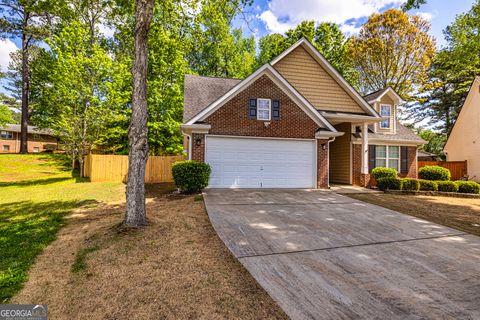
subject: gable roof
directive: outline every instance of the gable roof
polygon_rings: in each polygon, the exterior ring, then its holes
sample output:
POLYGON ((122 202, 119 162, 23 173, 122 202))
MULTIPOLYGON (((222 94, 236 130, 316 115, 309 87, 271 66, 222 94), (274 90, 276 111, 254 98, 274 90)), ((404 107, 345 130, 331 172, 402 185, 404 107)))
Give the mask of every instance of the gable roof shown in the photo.
POLYGON ((477 94, 478 91, 473 90, 475 86, 476 83, 480 85, 480 76, 476 76, 474 80, 473 80, 466 98, 459 113, 448 138, 443 149, 446 153, 448 148, 449 144, 457 133, 455 132, 459 129, 456 129, 460 126, 459 122, 463 122, 462 121, 464 117, 463 115, 466 111, 464 113, 465 106, 469 106, 470 104, 470 100, 473 99, 474 94, 477 94))
POLYGON ((414 143, 419 145, 427 142, 418 136, 412 130, 402 125, 397 119, 396 124, 396 134, 374 133, 369 133, 368 136, 369 141, 374 142, 375 140, 379 141, 398 142, 414 143))
POLYGON ((397 94, 395 90, 394 91, 391 87, 387 87, 371 93, 364 96, 364 100, 365 100, 369 103, 376 102, 374 101, 379 101, 384 95, 388 93, 394 95, 399 101, 403 101, 403 99, 397 94))
POLYGON ((238 83, 227 92, 204 108, 192 118, 188 120, 187 125, 191 125, 203 120, 227 102, 237 94, 245 89, 252 83, 263 75, 267 75, 277 86, 281 87, 288 96, 312 118, 319 126, 327 128, 333 132, 338 132, 308 101, 292 86, 268 63, 258 69, 248 77, 238 83))
POLYGON ((234 79, 215 77, 209 77, 194 75, 185 75, 184 86, 184 104, 183 121, 186 122, 191 119, 206 107, 226 93, 242 80, 238 79, 234 79))
POLYGON ((316 61, 345 91, 366 113, 376 118, 380 118, 380 116, 369 104, 339 73, 320 53, 308 40, 303 37, 295 43, 289 48, 283 52, 269 63, 273 66, 284 58, 297 48, 297 47, 302 46, 316 61))

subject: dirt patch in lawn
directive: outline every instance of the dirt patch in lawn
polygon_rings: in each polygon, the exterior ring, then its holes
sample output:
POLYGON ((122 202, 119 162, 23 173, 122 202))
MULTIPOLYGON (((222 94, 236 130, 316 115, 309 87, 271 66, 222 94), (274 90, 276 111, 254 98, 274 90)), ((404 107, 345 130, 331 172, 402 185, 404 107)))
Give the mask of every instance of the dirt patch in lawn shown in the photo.
POLYGON ((347 194, 346 196, 384 207, 446 226, 451 227, 469 233, 480 236, 480 199, 444 197, 404 195, 381 194, 347 194))
POLYGON ((211 226, 202 201, 198 197, 173 195, 163 188, 150 187, 147 207, 149 223, 148 227, 137 230, 122 230, 117 227, 122 220, 124 208, 123 204, 105 206, 75 212, 67 217, 67 225, 59 232, 58 237, 39 257, 29 273, 29 279, 21 292, 12 299, 11 303, 48 303, 50 319, 194 319, 198 318, 219 319, 231 319, 286 318, 283 312, 242 266, 228 251, 211 226))

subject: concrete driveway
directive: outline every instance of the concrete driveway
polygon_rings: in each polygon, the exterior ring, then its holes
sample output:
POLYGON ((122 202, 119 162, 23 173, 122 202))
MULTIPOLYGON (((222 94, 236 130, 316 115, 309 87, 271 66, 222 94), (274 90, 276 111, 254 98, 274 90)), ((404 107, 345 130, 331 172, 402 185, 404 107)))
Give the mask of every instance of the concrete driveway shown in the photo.
POLYGON ((314 190, 242 190, 210 189, 205 193, 205 202, 210 219, 219 236, 238 259, 292 319, 480 319, 480 238, 449 228, 330 192, 314 190))

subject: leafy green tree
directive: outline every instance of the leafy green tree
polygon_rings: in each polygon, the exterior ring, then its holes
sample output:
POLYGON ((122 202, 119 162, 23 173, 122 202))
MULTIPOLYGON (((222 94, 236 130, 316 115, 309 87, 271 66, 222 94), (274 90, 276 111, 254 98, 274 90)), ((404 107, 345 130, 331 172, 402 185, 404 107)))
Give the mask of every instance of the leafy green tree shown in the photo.
POLYGON ((415 15, 409 15, 400 10, 391 9, 379 14, 373 14, 362 27, 358 36, 354 36, 349 42, 348 48, 354 64, 360 75, 360 92, 365 93, 382 89, 388 86, 392 87, 402 98, 408 101, 413 99, 416 89, 427 81, 427 73, 435 53, 435 41, 429 34, 430 24, 424 19, 415 15))
POLYGON ((458 15, 455 20, 444 32, 448 45, 438 52, 433 62, 432 67, 429 72, 429 82, 422 88, 421 96, 424 97, 421 105, 417 105, 412 109, 412 113, 416 115, 417 119, 422 119, 426 117, 430 117, 434 123, 438 124, 436 128, 448 136, 462 107, 472 82, 476 75, 480 75, 480 1, 477 0, 469 11, 463 14, 458 15))
POLYGON ((425 4, 428 1, 424 0, 408 0, 402 5, 402 9, 405 11, 407 11, 413 9, 419 9, 421 5, 425 4))
POLYGON ((97 144, 105 135, 104 131, 110 131, 107 126, 112 120, 122 116, 126 111, 126 105, 130 98, 123 94, 116 93, 124 86, 124 79, 128 77, 128 68, 123 64, 115 63, 103 48, 91 40, 91 33, 88 27, 79 22, 71 22, 48 42, 51 48, 48 81, 42 89, 40 103, 35 109, 35 121, 43 126, 51 128, 64 144, 74 160, 78 160, 81 174, 83 174, 84 157, 88 150, 97 144))
POLYGON ((422 148, 424 151, 432 153, 443 158, 445 157, 443 153, 443 148, 445 144, 447 139, 446 135, 429 129, 420 129, 417 134, 424 140, 428 142, 422 148))
POLYGON ((333 23, 321 23, 316 26, 314 21, 303 21, 294 29, 289 30, 285 33, 285 37, 279 34, 272 34, 261 38, 259 42, 260 50, 257 61, 257 67, 270 61, 290 46, 303 37, 310 41, 327 60, 343 75, 352 85, 357 86, 358 75, 353 66, 347 50, 347 44, 348 40, 337 25, 333 23))
POLYGON ((14 123, 14 118, 13 120, 12 112, 8 106, 0 103, 0 127, 7 125, 5 124, 10 124, 14 123))
POLYGON ((243 7, 243 2, 236 0, 202 0, 199 14, 194 17, 191 39, 191 47, 187 55, 192 71, 205 76, 220 76, 232 78, 243 78, 253 72, 255 65, 255 42, 253 36, 247 37, 243 37, 241 29, 231 29, 232 20, 239 14, 243 7))
MULTIPOLYGON (((231 29, 231 21, 246 3, 242 1, 210 0, 193 0, 187 1, 170 0, 155 2, 152 24, 150 28, 148 72, 147 77, 148 93, 148 138, 150 154, 177 154, 183 151, 183 138, 180 130, 183 114, 183 85, 185 73, 193 73, 209 76, 223 76, 243 78, 252 72, 255 61, 255 44, 252 37, 245 38, 239 30, 231 29)), ((133 35, 131 31, 134 25, 133 8, 126 3, 121 10, 113 12, 116 32, 112 50, 115 60, 123 62, 131 68, 133 59, 133 35)))
POLYGON ((22 104, 21 111, 22 115, 21 124, 21 134, 20 153, 28 153, 27 142, 28 137, 27 130, 29 115, 29 60, 29 51, 34 42, 44 40, 50 33, 54 14, 65 8, 64 6, 65 2, 46 0, 42 1, 32 0, 0 0, 0 13, 2 14, 0 18, 0 37, 5 38, 12 38, 21 37, 21 98, 22 104))
POLYGON ((20 120, 19 114, 14 111, 19 109, 19 105, 16 99, 8 96, 0 92, 0 126, 4 126, 6 124, 18 124, 20 120))

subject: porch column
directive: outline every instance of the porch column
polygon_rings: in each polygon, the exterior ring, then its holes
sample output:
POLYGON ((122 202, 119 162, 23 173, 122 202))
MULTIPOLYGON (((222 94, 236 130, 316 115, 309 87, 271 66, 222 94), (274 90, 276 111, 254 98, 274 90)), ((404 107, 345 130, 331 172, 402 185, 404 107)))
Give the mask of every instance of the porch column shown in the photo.
POLYGON ((362 158, 361 165, 362 163, 361 170, 361 174, 368 174, 369 172, 369 164, 368 143, 368 125, 367 123, 363 123, 361 131, 362 135, 362 158))

